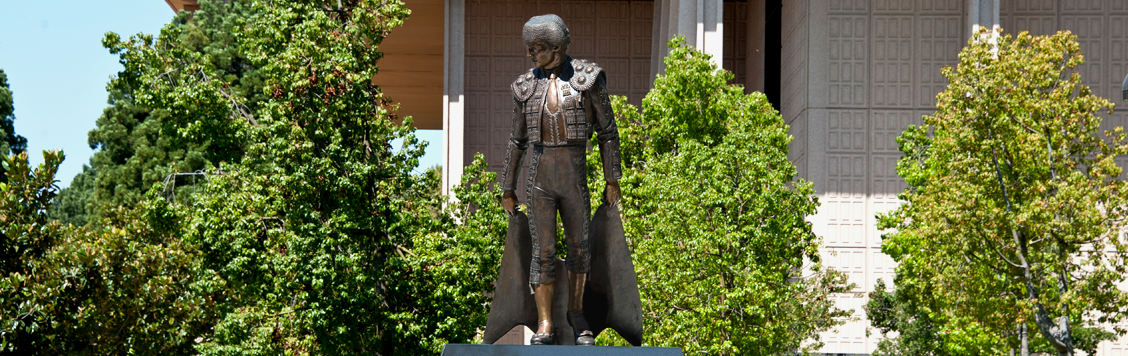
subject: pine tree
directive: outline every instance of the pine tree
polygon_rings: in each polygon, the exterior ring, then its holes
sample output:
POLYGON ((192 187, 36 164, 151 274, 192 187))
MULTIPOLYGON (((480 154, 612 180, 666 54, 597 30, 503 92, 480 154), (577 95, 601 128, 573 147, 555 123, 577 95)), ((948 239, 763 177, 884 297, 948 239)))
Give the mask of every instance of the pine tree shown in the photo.
MULTIPOLYGON (((14 105, 13 94, 8 83, 6 73, 0 68, 0 155, 18 154, 24 152, 27 146, 27 139, 15 133, 14 122, 15 118, 14 113, 14 105)), ((0 164, 0 182, 5 182, 7 168, 0 164)))

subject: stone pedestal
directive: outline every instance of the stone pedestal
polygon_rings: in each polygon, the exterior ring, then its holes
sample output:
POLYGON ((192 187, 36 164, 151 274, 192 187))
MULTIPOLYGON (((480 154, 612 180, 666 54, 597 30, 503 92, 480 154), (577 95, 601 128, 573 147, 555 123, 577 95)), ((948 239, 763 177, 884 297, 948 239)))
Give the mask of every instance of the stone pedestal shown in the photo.
POLYGON ((597 346, 563 346, 541 345, 491 345, 447 344, 443 350, 440 356, 492 356, 496 355, 513 356, 589 356, 680 356, 684 355, 680 348, 666 347, 619 347, 597 346))

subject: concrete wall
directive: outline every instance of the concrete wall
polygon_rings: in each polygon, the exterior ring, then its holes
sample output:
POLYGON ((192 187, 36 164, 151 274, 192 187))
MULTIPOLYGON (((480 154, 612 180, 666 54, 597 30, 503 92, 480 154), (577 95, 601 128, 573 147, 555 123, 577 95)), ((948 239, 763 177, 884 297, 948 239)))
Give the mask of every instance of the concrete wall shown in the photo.
POLYGON ((872 353, 880 334, 865 335, 869 322, 862 311, 866 292, 872 291, 878 278, 891 285, 895 265, 889 257, 880 252, 881 236, 876 227, 875 214, 895 208, 899 203, 895 196, 906 186, 893 170, 899 154, 895 139, 908 125, 921 122, 920 117, 934 110, 935 96, 946 84, 939 68, 957 63, 957 55, 964 41, 965 2, 952 0, 876 1, 852 0, 785 0, 783 6, 781 112, 795 137, 790 154, 801 175, 814 183, 821 202, 819 213, 811 218, 816 233, 824 238, 823 258, 826 265, 846 273, 857 288, 836 298, 841 307, 854 309, 858 320, 821 336, 827 353, 872 353))
MULTIPOLYGON (((906 185, 895 173, 895 162, 900 156, 894 139, 909 125, 922 122, 920 117, 934 111, 935 95, 947 86, 939 69, 957 64, 957 54, 971 34, 972 25, 1000 26, 1010 35, 1024 30, 1036 34, 1047 34, 1067 29, 1076 34, 1088 62, 1079 68, 1084 83, 1090 86, 1096 94, 1119 101, 1120 81, 1128 72, 1128 2, 1120 0, 1084 0, 1080 1, 1024 0, 784 0, 781 112, 795 137, 790 154, 803 177, 815 183, 822 205, 818 214, 811 219, 817 233, 825 239, 826 247, 823 254, 827 265, 847 273, 858 288, 836 299, 842 307, 854 309, 859 320, 822 336, 826 353, 871 353, 879 340, 876 330, 866 336, 869 323, 861 309, 878 278, 891 285, 895 263, 880 251, 881 238, 873 215, 895 208, 900 203, 895 197, 906 185)), ((1128 344, 1125 339, 1100 345, 1099 355, 1128 355, 1128 344)), ((1105 128, 1128 125, 1128 114, 1105 115, 1105 128)))

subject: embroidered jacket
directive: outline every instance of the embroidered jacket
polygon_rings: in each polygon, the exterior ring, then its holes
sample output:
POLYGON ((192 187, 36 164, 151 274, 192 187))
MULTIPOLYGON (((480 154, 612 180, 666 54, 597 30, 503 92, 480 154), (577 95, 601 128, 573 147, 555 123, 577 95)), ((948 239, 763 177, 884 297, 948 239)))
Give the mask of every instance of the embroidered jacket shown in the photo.
POLYGON ((585 60, 574 60, 569 55, 561 66, 561 72, 556 79, 551 79, 542 68, 534 68, 517 78, 510 87, 513 93, 513 112, 511 137, 508 144, 502 180, 504 190, 515 190, 519 172, 519 167, 525 151, 530 143, 541 146, 560 146, 573 145, 586 146, 594 130, 598 138, 605 181, 617 181, 622 177, 620 160, 618 132, 606 87, 606 76, 601 67, 585 60), (546 115, 545 105, 550 80, 556 80, 561 113, 557 115, 546 115), (559 137, 558 132, 564 132, 566 137, 559 137))

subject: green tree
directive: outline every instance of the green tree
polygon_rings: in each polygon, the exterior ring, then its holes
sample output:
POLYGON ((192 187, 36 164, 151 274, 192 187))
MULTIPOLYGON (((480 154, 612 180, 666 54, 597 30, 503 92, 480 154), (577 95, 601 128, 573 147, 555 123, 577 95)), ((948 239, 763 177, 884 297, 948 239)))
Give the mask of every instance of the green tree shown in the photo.
MULTIPOLYGON (((99 222, 103 212, 118 206, 134 206, 141 201, 152 184, 164 180, 174 173, 190 173, 216 167, 219 162, 238 162, 244 150, 240 137, 257 106, 267 98, 261 73, 249 63, 237 34, 240 22, 257 16, 249 1, 205 1, 195 13, 183 12, 177 14, 156 39, 148 35, 138 35, 126 40, 114 33, 108 33, 103 41, 104 46, 119 57, 124 68, 107 85, 109 106, 97 120, 96 128, 90 131, 88 142, 91 148, 97 150, 91 160, 91 169, 80 174, 69 187, 60 192, 59 201, 51 213, 56 220, 74 223, 99 222)), ((172 177, 174 185, 192 185, 192 178, 172 177)))
POLYGON ((91 217, 88 213, 88 205, 93 199, 95 178, 97 178, 97 171, 92 168, 93 158, 90 164, 83 164, 83 170, 72 179, 70 186, 61 189, 49 209, 48 216, 52 219, 64 224, 69 224, 77 226, 86 226, 91 217))
MULTIPOLYGON (((240 163, 221 164, 222 173, 208 178, 207 191, 186 204, 188 237, 201 251, 199 284, 222 291, 223 297, 216 306, 221 316, 213 331, 196 348, 204 354, 251 353, 384 354, 434 351, 427 333, 447 333, 448 337, 469 339, 464 327, 446 328, 421 321, 419 307, 433 311, 435 299, 416 295, 425 291, 410 284, 432 270, 413 261, 415 237, 439 226, 424 196, 436 203, 437 174, 412 175, 423 149, 412 133, 410 117, 397 125, 393 109, 370 80, 376 73, 381 39, 409 15, 401 2, 347 1, 335 6, 313 1, 277 1, 258 4, 259 16, 241 25, 240 36, 251 64, 261 72, 270 97, 259 105, 253 116, 257 125, 247 126, 246 154, 240 163), (402 138, 403 146, 395 150, 389 143, 402 138)), ((198 96, 223 96, 219 85, 198 96)), ((191 121, 182 121, 179 130, 193 130, 191 121)))
MULTIPOLYGON (((1126 278, 1125 242, 1119 238, 1128 202, 1121 169, 1114 158, 1128 153, 1128 145, 1122 127, 1098 135, 1101 118, 1097 113, 1113 105, 1084 86, 1074 68, 1085 61, 1074 35, 1064 31, 1050 36, 1002 36, 996 45, 973 39, 961 53, 958 67, 943 69, 950 85, 938 97, 937 113, 924 117, 924 125, 911 126, 897 139, 904 154, 896 169, 910 187, 899 196, 906 202, 895 211, 878 215, 882 229, 896 229, 883 237, 883 251, 899 262, 896 292, 910 294, 942 328, 951 332, 978 329, 994 337, 982 338, 995 353, 1017 346, 1023 356, 1041 344, 1060 354, 1071 355, 1078 349, 1093 355, 1098 342, 1124 332, 1118 328, 1102 331, 1101 324, 1119 325, 1128 306, 1125 293, 1115 286, 1126 278)), ((956 337, 945 344, 961 348, 962 340, 956 337)))
MULTIPOLYGON (((27 142, 26 138, 15 133, 14 124, 14 104, 12 92, 7 81, 7 74, 0 68, 0 155, 19 154, 26 150, 27 142)), ((6 168, 0 165, 0 182, 4 182, 6 174, 6 168)))
POLYGON ((434 182, 427 184, 437 191, 423 208, 433 212, 433 222, 442 224, 441 229, 424 228, 413 234, 412 253, 405 255, 409 267, 408 278, 399 283, 407 302, 394 317, 404 325, 403 342, 419 345, 419 352, 438 354, 446 343, 467 343, 479 338, 479 333, 484 327, 492 301, 490 295, 496 280, 509 220, 501 205, 501 187, 495 183, 496 173, 489 172, 483 156, 479 153, 464 172, 461 184, 452 189, 458 201, 447 205, 444 211, 440 211, 447 197, 439 195, 441 177, 437 174, 442 170, 431 170, 429 175, 434 182))
POLYGON ((887 290, 883 279, 878 279, 874 290, 868 294, 869 299, 864 307, 867 317, 873 326, 879 329, 884 337, 879 343, 874 355, 893 355, 920 356, 933 355, 940 356, 952 354, 943 345, 944 340, 938 326, 927 313, 923 312, 916 304, 905 300, 905 294, 887 290), (892 338, 893 331, 897 336, 892 338))
POLYGON ((44 163, 31 171, 25 153, 3 159, 12 174, 8 183, 0 183, 4 198, 0 203, 0 250, 4 262, 0 270, 0 351, 25 354, 191 354, 194 335, 202 334, 212 319, 207 296, 188 290, 194 257, 179 238, 176 215, 163 200, 151 199, 135 209, 116 209, 108 213, 102 229, 78 228, 48 220, 46 214, 57 190, 54 175, 63 158, 61 152, 44 152, 44 163))
POLYGON ((839 324, 850 312, 836 308, 829 294, 849 290, 844 274, 819 268, 819 240, 805 217, 815 213, 818 204, 811 183, 796 177, 795 168, 787 158, 788 127, 761 92, 745 95, 741 87, 725 85, 733 75, 715 67, 709 56, 684 45, 684 39, 671 40, 665 75, 659 76, 643 101, 641 113, 620 97, 613 98, 619 120, 625 169, 623 183, 624 226, 632 251, 643 303, 647 340, 651 344, 683 347, 686 351, 716 354, 778 354, 799 350, 808 351, 820 347, 817 334, 839 324))
POLYGON ((8 83, 6 73, 0 68, 0 155, 17 154, 24 152, 27 146, 27 139, 15 133, 14 124, 15 119, 13 94, 8 83))
POLYGON ((0 304, 3 308, 2 324, 0 328, 0 351, 11 351, 21 344, 29 344, 30 340, 25 335, 38 329, 40 325, 34 316, 35 310, 26 306, 19 286, 29 273, 30 266, 44 255, 54 243, 59 226, 48 221, 45 212, 58 189, 53 178, 63 158, 62 152, 44 150, 44 162, 37 169, 29 166, 26 152, 11 156, 0 154, 0 165, 8 174, 7 180, 0 182, 0 250, 0 294, 0 304))

